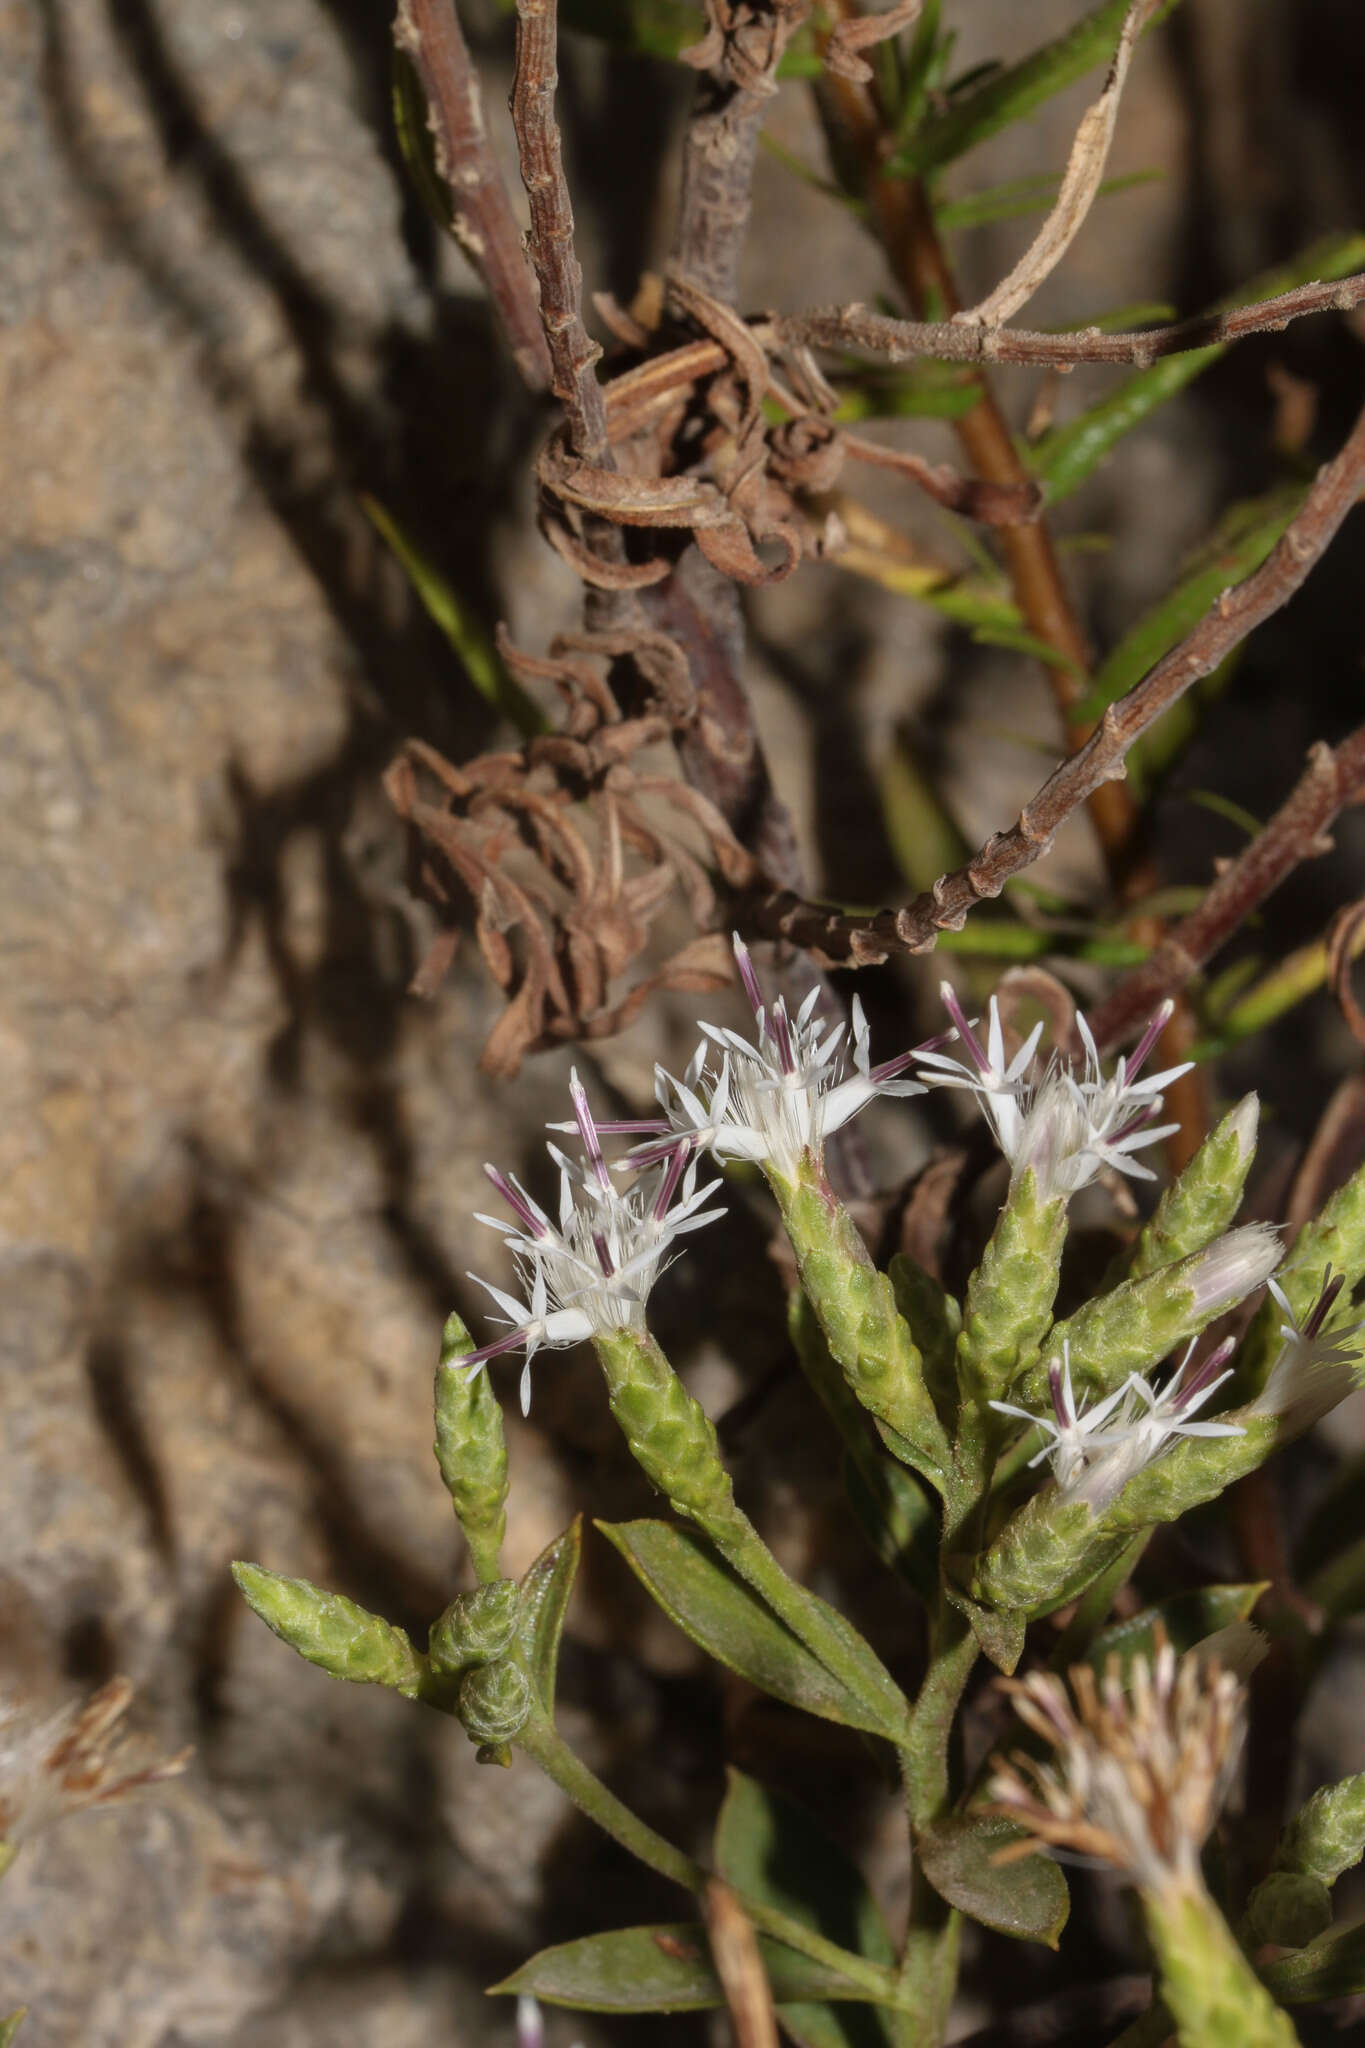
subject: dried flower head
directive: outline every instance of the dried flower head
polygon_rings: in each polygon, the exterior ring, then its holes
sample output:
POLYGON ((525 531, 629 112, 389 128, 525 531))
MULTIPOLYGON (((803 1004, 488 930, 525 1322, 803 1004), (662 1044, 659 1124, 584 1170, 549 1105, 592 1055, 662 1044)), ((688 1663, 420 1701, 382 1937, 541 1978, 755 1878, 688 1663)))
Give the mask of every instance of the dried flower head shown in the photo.
POLYGON ((128 1679, 116 1676, 85 1702, 44 1714, 12 1703, 0 1704, 0 1842, 15 1845, 73 1811, 125 1798, 140 1788, 179 1775, 192 1753, 187 1749, 168 1759, 149 1759, 119 1726, 134 1694, 128 1679))
POLYGON ((1223 1802, 1245 1730, 1245 1692, 1236 1676, 1196 1650, 1178 1659, 1164 1632, 1158 1631, 1154 1653, 1133 1658, 1125 1687, 1119 1657, 1111 1657, 1101 1679, 1085 1664, 1071 1669, 1069 1687, 1051 1673, 1033 1672, 1021 1680, 1000 1680, 1027 1726, 1054 1750, 1052 1761, 1042 1762, 1019 1752, 997 1762, 991 1788, 994 1810, 1017 1822, 1031 1839, 1004 1852, 1009 1858, 1052 1847, 1100 1860, 1148 1891, 1198 1887, 1200 1853, 1223 1802))

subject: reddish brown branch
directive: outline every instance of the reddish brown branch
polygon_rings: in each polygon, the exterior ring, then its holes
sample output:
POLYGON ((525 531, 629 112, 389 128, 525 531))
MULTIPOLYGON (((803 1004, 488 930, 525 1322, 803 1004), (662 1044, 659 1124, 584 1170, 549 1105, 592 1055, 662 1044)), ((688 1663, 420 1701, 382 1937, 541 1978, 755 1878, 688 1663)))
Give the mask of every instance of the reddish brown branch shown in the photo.
POLYGON ((1342 809, 1365 799, 1365 729, 1363 725, 1334 749, 1320 742, 1310 749, 1307 769, 1281 808, 1245 850, 1222 871, 1198 907, 1164 938, 1149 958, 1122 981, 1090 1016, 1100 1046, 1115 1046, 1165 996, 1177 993, 1298 864, 1331 849, 1325 832, 1342 809))
POLYGON ((412 65, 425 100, 435 166, 449 199, 451 232, 483 283, 523 380, 536 391, 550 384, 551 367, 531 273, 512 206, 488 138, 480 86, 452 0, 399 0, 393 31, 396 48, 412 65))
POLYGON ((927 357, 966 362, 988 362, 1066 369, 1083 362, 1147 366, 1160 357, 1206 346, 1231 343, 1253 333, 1282 330, 1294 320, 1322 312, 1350 310, 1365 301, 1365 272, 1335 283, 1312 282, 1256 304, 1198 315, 1172 326, 1148 331, 1105 333, 1095 327, 1061 335, 982 325, 967 319, 938 322, 905 321, 874 313, 858 304, 779 317, 771 326, 782 342, 869 354, 895 364, 927 357))
POLYGON ((575 253, 572 207, 563 168, 560 135, 553 107, 557 83, 557 20, 554 0, 518 0, 515 69, 511 108, 531 217, 529 248, 540 291, 540 313, 552 368, 552 389, 565 409, 571 444, 579 458, 602 467, 612 467, 603 394, 594 369, 602 349, 589 337, 582 316, 582 272, 575 253))
MULTIPOLYGON (((872 964, 897 951, 916 953, 931 950, 941 929, 958 930, 977 903, 998 896, 1006 881, 1046 853, 1059 827, 1102 782, 1123 777, 1125 756, 1140 735, 1198 680, 1211 672, 1244 637, 1287 602, 1327 547, 1360 493, 1365 473, 1365 415, 1363 411, 1339 456, 1320 471, 1302 509, 1259 571, 1222 595, 1199 625, 1118 702, 1109 706, 1091 739, 1052 774, 1008 831, 992 836, 969 864, 943 879, 909 906, 863 918, 844 914, 780 891, 748 907, 747 924, 754 931, 787 938, 829 959, 872 964)), ((1146 1015, 1154 998, 1145 981, 1150 961, 1124 984, 1124 1010, 1100 1015, 1106 1042, 1116 1042, 1126 1017, 1146 1015)), ((1337 752, 1343 794, 1365 769, 1355 750, 1365 751, 1365 738, 1357 735, 1337 752)), ((1160 980, 1158 992, 1182 985, 1189 973, 1175 971, 1173 981, 1160 980)), ((1327 819, 1348 799, 1344 794, 1322 811, 1327 819)), ((1268 888, 1288 867, 1269 867, 1268 888)), ((1306 846, 1305 828, 1300 822, 1294 843, 1306 846)), ((1211 893, 1222 905, 1224 876, 1211 893)), ((1191 919, 1166 944, 1176 944, 1191 919)))

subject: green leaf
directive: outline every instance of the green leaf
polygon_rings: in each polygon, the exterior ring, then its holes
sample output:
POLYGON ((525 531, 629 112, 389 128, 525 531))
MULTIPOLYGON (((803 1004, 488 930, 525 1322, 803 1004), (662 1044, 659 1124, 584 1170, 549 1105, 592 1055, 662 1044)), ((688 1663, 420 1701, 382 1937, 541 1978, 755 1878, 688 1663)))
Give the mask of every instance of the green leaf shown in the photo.
POLYGON ((240 1560, 231 1566, 232 1576, 248 1604, 274 1633, 309 1661, 336 1678, 352 1682, 381 1684, 415 1698, 422 1686, 425 1667, 405 1632, 341 1595, 321 1589, 306 1580, 290 1578, 240 1560))
POLYGON ((1005 1818, 978 1811, 949 1817, 917 1831, 916 1850, 920 1868, 941 1897, 981 1924, 1018 1939, 1039 1942, 1055 1949, 1069 1913, 1069 1892, 1060 1867, 1046 1856, 1034 1855, 1001 1865, 994 1860, 1002 1850, 1023 1839, 1023 1832, 1005 1818))
POLYGON ((621 1524, 596 1523, 665 1612, 701 1648, 761 1690, 817 1716, 872 1733, 887 1734, 886 1726, 843 1686, 697 1534, 653 1519, 621 1524))
POLYGON ((0 2048, 7 2048, 15 2040, 22 2022, 26 2015, 27 2008, 20 2008, 0 2020, 0 2048))
POLYGON ((1122 1680, 1126 1681, 1133 1662, 1139 1655, 1152 1657, 1157 1626, 1161 1624, 1178 1655, 1234 1623, 1248 1620, 1268 1582, 1217 1584, 1177 1594, 1107 1628, 1096 1637, 1081 1660, 1101 1676, 1112 1656, 1118 1657, 1122 1680))
MULTIPOLYGON (((1060 187, 1060 176, 1018 179, 952 200, 942 201, 935 206, 935 218, 940 229, 951 230, 970 228, 1047 212, 1055 203, 1060 187)), ((1146 170, 1113 177, 1102 182, 1097 193, 1098 198, 1112 196, 1119 192, 1161 180, 1164 174, 1157 170, 1146 170)))
MULTIPOLYGON (((1080 487, 1123 437, 1221 357, 1227 345, 1221 343, 1165 357, 1125 379, 1092 407, 1042 438, 1030 451, 1033 470, 1045 487, 1047 502, 1054 505, 1080 487)), ((1273 296, 1316 278, 1328 280, 1347 275, 1365 265, 1365 235, 1330 237, 1311 246, 1293 261, 1262 274, 1217 304, 1219 311, 1273 296)))
MULTIPOLYGON (((1106 0, 1064 35, 1041 47, 1020 62, 987 76, 974 90, 956 97, 946 109, 925 119, 890 166, 891 175, 916 176, 950 162, 1004 128, 1018 122, 1090 70, 1112 59, 1130 0, 1106 0)), ((1158 22, 1170 11, 1176 0, 1167 0, 1153 19, 1158 22)))
POLYGON ((576 1576, 581 1550, 582 1516, 576 1516, 568 1529, 552 1542, 528 1570, 522 1582, 517 1630, 522 1658, 548 1715, 553 1715, 558 1652, 566 1611, 576 1576))
POLYGON ((392 106, 395 130, 401 153, 415 188, 432 217, 447 232, 451 227, 452 209, 448 190, 437 169, 425 97, 416 71, 409 58, 394 45, 391 55, 392 106))
MULTIPOLYGON (((635 1927, 587 1937, 543 1950, 490 1990, 498 1994, 530 1994, 548 2003, 588 2010, 615 2012, 681 2012, 720 2007, 726 2000, 710 1958, 706 1927, 697 1921, 635 1927)), ((761 1935, 757 1942, 775 1999, 819 1998, 866 1999, 870 1994, 849 1985, 838 1974, 761 1935)))
POLYGON ((459 658, 471 683, 491 706, 514 723, 527 737, 550 730, 546 715, 507 672, 486 629, 437 568, 383 506, 367 495, 360 500, 368 517, 401 562, 421 602, 459 658))
MULTIPOLYGON (((802 1808, 732 1768, 716 1829, 715 1858, 718 1870, 739 1892, 779 1909, 843 1947, 882 1965, 894 1965, 896 1950, 863 1875, 802 1808)), ((780 2001, 778 2014, 786 2031, 804 2048, 890 2048, 893 2037, 884 2014, 864 2008, 837 2009, 825 2003, 780 2001)))
POLYGON ((1365 1992, 1365 1923, 1335 1934, 1326 1934, 1308 1947, 1263 1966, 1259 1974, 1268 1991, 1282 2004, 1293 2005, 1357 1996, 1365 1992))
POLYGON ((1092 688, 1073 714, 1077 721, 1097 722, 1108 705, 1122 696, 1198 623, 1225 589, 1247 577, 1265 560, 1308 495, 1309 481, 1296 481, 1232 508, 1171 590, 1126 633, 1095 674, 1092 688))
POLYGON ((957 364, 928 361, 904 367, 867 367, 838 380, 841 401, 832 418, 839 424, 852 424, 871 418, 930 417, 957 419, 978 403, 980 395, 976 372, 957 364))

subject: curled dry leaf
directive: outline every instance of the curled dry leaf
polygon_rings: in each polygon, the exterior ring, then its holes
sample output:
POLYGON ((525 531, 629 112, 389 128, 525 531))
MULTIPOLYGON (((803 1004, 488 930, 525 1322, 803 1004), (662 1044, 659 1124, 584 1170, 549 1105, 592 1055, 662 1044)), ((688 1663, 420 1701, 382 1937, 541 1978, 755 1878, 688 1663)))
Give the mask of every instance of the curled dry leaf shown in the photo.
POLYGON ((1334 919, 1328 934, 1328 981, 1345 1021, 1359 1044, 1365 1047, 1365 1014, 1355 993, 1352 981, 1352 969, 1365 937, 1365 898, 1343 908, 1334 919))
POLYGON ((552 680, 567 702, 562 729, 457 767, 423 742, 410 741, 385 777, 391 801, 411 831, 415 887, 443 913, 443 923, 413 981, 414 992, 433 994, 457 949, 457 902, 473 902, 475 942, 509 1002, 481 1055, 485 1072, 511 1076, 529 1050, 568 1038, 597 1039, 623 1029, 655 988, 710 990, 730 979, 729 953, 716 923, 715 874, 734 887, 752 886, 756 866, 706 797, 675 776, 643 766, 642 753, 665 742, 692 711, 690 687, 682 657, 662 633, 619 633, 570 635, 548 659, 520 654, 502 637, 501 652, 520 681, 552 680), (655 918, 679 894, 700 934, 620 994, 619 983, 646 950, 655 918), (601 665, 628 656, 655 687, 660 710, 626 718, 608 689, 601 665))

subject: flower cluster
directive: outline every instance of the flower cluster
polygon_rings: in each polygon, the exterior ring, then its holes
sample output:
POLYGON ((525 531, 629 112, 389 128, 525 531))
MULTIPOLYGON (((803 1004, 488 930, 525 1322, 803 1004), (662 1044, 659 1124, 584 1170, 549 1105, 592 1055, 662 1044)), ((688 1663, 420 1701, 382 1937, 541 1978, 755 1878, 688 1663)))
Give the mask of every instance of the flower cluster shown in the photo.
POLYGON ((856 995, 851 1004, 851 1030, 842 1023, 828 1024, 816 1015, 819 989, 811 990, 793 1019, 783 996, 766 1002, 746 946, 736 933, 733 942, 740 977, 754 1013, 756 1043, 728 1029, 702 1023, 703 1038, 681 1082, 661 1068, 656 1070, 656 1092, 664 1115, 653 1127, 654 1142, 635 1153, 636 1162, 645 1165, 679 1142, 708 1150, 715 1159, 752 1161, 791 1181, 807 1154, 819 1159, 824 1141, 878 1095, 903 1096, 923 1093, 925 1084, 905 1072, 924 1050, 915 1049, 874 1067, 870 1059, 869 1032, 862 1006, 856 995))
POLYGON ((1230 1337, 1214 1348, 1194 1371, 1189 1370, 1198 1338, 1190 1343, 1179 1366, 1160 1390, 1141 1374, 1131 1373, 1121 1387, 1094 1405, 1078 1408, 1072 1386, 1069 1342, 1064 1340, 1062 1361, 1052 1360, 1047 1368, 1053 1413, 1040 1415, 1011 1403, 993 1400, 990 1407, 1043 1429, 1047 1440, 1028 1464, 1050 1461, 1054 1478, 1064 1495, 1085 1501, 1098 1513, 1114 1499, 1128 1481, 1182 1438, 1245 1435, 1242 1425, 1192 1419, 1232 1373, 1227 1363, 1236 1342, 1230 1337))
POLYGON ((980 1043, 950 984, 943 982, 940 992, 966 1059, 927 1048, 918 1054, 926 1082, 970 1091, 977 1098, 1016 1177, 1032 1168, 1044 1198, 1074 1195, 1105 1167, 1137 1179, 1156 1177, 1133 1154, 1176 1131, 1177 1124, 1159 1124, 1163 1087, 1187 1071, 1191 1061, 1142 1078, 1142 1069, 1173 1010, 1169 1001, 1157 1009, 1133 1055, 1119 1058, 1114 1075, 1106 1080, 1092 1032, 1078 1011, 1076 1021, 1086 1057, 1079 1076, 1053 1059, 1038 1078, 1031 1075, 1042 1026, 1038 1023, 1013 1058, 1007 1061, 997 999, 991 996, 986 1044, 980 1043))
POLYGON ((1009 1854, 1024 1855, 1049 1845, 1099 1859, 1150 1891, 1199 1885, 1199 1854, 1223 1802, 1245 1729, 1245 1694, 1236 1676, 1196 1650, 1179 1659, 1160 1631, 1154 1653, 1133 1658, 1125 1692, 1118 1656, 1111 1657, 1101 1680, 1087 1665, 1071 1669, 1069 1690, 1056 1675, 1036 1670, 1021 1680, 1000 1680, 1027 1726, 1056 1753, 1047 1764, 1019 1752, 997 1763, 990 1790, 997 1809, 1022 1826, 1031 1838, 1009 1854))
POLYGON ((43 1715, 13 1704, 0 1704, 0 1845, 15 1845, 68 1814, 85 1807, 121 1800, 146 1786, 168 1779, 184 1771, 191 1752, 186 1750, 168 1759, 142 1755, 120 1726, 134 1695, 129 1680, 116 1676, 82 1705, 69 1705, 43 1715))
POLYGON ((576 1072, 570 1087, 583 1158, 573 1161, 553 1144, 548 1148, 559 1172, 558 1217, 554 1222, 517 1181, 488 1164, 484 1170, 516 1219, 511 1229, 503 1218, 481 1215, 476 1219, 498 1230, 513 1253, 524 1301, 474 1274, 469 1275, 492 1296, 509 1327, 504 1334, 464 1357, 462 1369, 473 1373, 507 1350, 525 1348, 520 1394, 522 1413, 529 1411, 531 1362, 538 1350, 564 1348, 615 1329, 644 1329, 644 1307, 651 1289, 673 1256, 676 1239, 714 1220, 722 1211, 705 1207, 714 1190, 696 1185, 696 1164, 685 1145, 674 1142, 647 1168, 629 1159, 614 1171, 602 1153, 601 1134, 622 1127, 596 1123, 576 1072), (633 1176, 623 1188, 613 1174, 622 1170, 633 1176))

